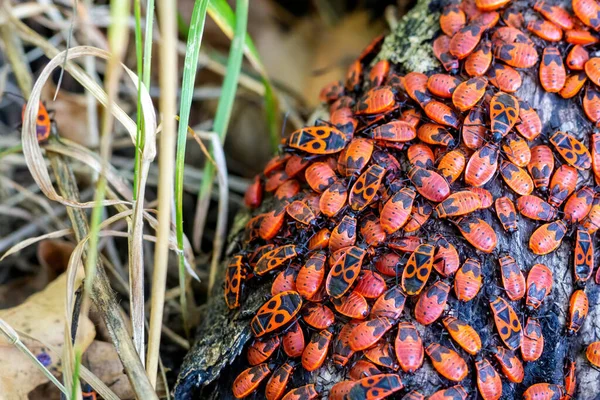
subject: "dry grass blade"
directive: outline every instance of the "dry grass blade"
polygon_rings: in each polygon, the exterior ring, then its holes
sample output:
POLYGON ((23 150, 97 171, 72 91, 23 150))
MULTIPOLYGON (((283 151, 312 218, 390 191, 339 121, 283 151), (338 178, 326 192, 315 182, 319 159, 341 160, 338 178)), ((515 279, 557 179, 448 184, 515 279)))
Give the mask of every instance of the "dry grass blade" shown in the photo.
POLYGON ((6 251, 4 255, 0 259, 0 261, 4 260, 7 257, 18 252, 23 249, 29 246, 39 242, 46 239, 53 239, 63 237, 72 234, 74 230, 70 229, 63 229, 58 231, 52 232, 39 236, 27 239, 20 242, 6 251))

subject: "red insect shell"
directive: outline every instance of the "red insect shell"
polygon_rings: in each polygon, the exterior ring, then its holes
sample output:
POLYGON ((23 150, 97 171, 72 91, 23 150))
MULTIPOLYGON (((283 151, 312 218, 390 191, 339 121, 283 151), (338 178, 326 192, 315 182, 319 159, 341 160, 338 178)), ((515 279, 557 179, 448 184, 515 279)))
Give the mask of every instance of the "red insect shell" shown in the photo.
POLYGON ((526 217, 534 220, 545 221, 551 221, 555 219, 557 215, 557 210, 539 197, 531 195, 525 195, 527 196, 522 196, 517 199, 517 207, 520 213, 526 217))
POLYGON ((566 202, 563 210, 565 222, 576 223, 581 221, 588 215, 591 210, 594 199, 594 192, 592 188, 588 186, 585 186, 571 195, 566 202))
POLYGON ((482 344, 479 334, 469 325, 465 322, 451 316, 449 316, 443 319, 443 323, 452 338, 468 353, 472 355, 476 355, 481 350, 482 344))
POLYGON ((478 9, 482 11, 493 11, 497 10, 501 8, 510 2, 510 0, 475 0, 475 3, 478 9))
POLYGON ((463 236, 472 246, 481 251, 487 253, 491 253, 496 248, 497 242, 497 236, 495 232, 488 223, 481 219, 471 215, 464 217, 462 217, 456 221, 453 221, 463 236))
POLYGON ((458 253, 454 245, 449 242, 441 235, 436 238, 436 249, 433 262, 433 266, 441 276, 447 277, 455 273, 458 269, 460 265, 460 261, 458 253))
POLYGON ((486 133, 486 128, 483 111, 479 108, 473 108, 464 119, 462 129, 462 140, 465 146, 471 149, 476 150, 482 147, 486 133))
POLYGON ((333 302, 336 310, 341 314, 347 317, 355 319, 364 319, 369 313, 369 307, 365 297, 355 291, 354 291, 349 294, 345 296, 340 299, 337 299, 333 302))
POLYGON ((417 135, 417 130, 407 122, 399 121, 393 121, 374 128, 369 134, 370 137, 376 140, 381 140, 387 142, 407 142, 413 140, 417 135))
POLYGON ((435 172, 427 170, 418 166, 413 166, 408 173, 408 176, 418 192, 425 198, 431 201, 440 202, 447 198, 450 193, 450 188, 447 181, 442 176, 435 172))
POLYGON ((453 92, 456 88, 462 81, 456 77, 451 75, 445 74, 433 74, 428 78, 427 85, 427 89, 435 96, 447 99, 451 98, 453 92))
POLYGON ((360 294, 364 297, 368 299, 375 299, 382 295, 382 293, 386 291, 387 287, 384 279, 377 273, 369 270, 366 270, 362 272, 354 291, 360 294))
POLYGON ((354 245, 357 237, 356 228, 357 223, 356 218, 350 215, 345 215, 338 225, 333 229, 329 242, 329 248, 331 252, 354 245))
POLYGON ((471 22, 473 24, 481 26, 484 31, 494 28, 500 20, 500 16, 498 12, 494 11, 484 12, 479 12, 478 10, 477 14, 472 17, 471 22))
POLYGON ((371 310, 371 317, 386 317, 392 319, 397 319, 401 316, 404 306, 406 300, 406 296, 399 286, 396 285, 389 289, 376 300, 371 310))
POLYGON ((297 200, 289 204, 286 208, 287 214, 299 223, 306 225, 312 224, 316 217, 310 208, 303 201, 297 200))
POLYGON ((381 87, 376 87, 371 89, 364 95, 360 98, 355 106, 355 113, 358 115, 367 115, 385 113, 391 110, 396 105, 394 94, 390 86, 383 86, 381 87))
POLYGON ((529 317, 523 331, 523 342, 521 348, 521 353, 524 361, 531 362, 538 360, 542 354, 544 346, 544 339, 541 326, 537 319, 529 317))
POLYGON ((430 358, 433 366, 436 370, 439 373, 447 379, 458 382, 462 381, 467 376, 469 369, 464 359, 453 350, 441 345, 432 342, 426 349, 426 353, 430 358))
POLYGON ((427 86, 428 78, 425 74, 414 72, 410 72, 404 77, 405 87, 406 92, 413 100, 422 105, 423 103, 428 101, 431 99, 430 95, 427 90, 427 86))
POLYGON ((281 400, 310 400, 314 399, 318 397, 318 393, 315 388, 314 384, 309 384, 293 389, 284 396, 281 400))
POLYGON ((401 261, 401 257, 397 254, 393 252, 389 251, 384 251, 380 256, 375 259, 375 267, 377 271, 384 275, 394 277, 398 276, 398 268, 401 261))
POLYGON ((347 72, 346 79, 345 88, 350 91, 353 91, 358 89, 360 85, 362 78, 362 65, 360 61, 356 59, 349 67, 347 72))
POLYGON ((507 26, 519 29, 523 28, 524 22, 524 17, 520 11, 509 7, 504 12, 502 16, 503 21, 505 22, 507 26))
POLYGON ((435 211, 438 218, 443 218, 455 216, 459 216, 469 214, 481 208, 482 205, 480 197, 475 193, 469 190, 464 190, 452 194, 447 198, 436 206, 435 211))
POLYGON ((275 351, 279 347, 281 342, 279 338, 276 336, 270 339, 265 340, 255 339, 252 344, 248 347, 247 354, 248 363, 253 366, 260 364, 268 360, 275 351))
POLYGON ((395 360, 393 356, 393 351, 390 344, 385 340, 381 340, 374 346, 370 348, 363 351, 364 356, 369 360, 375 364, 396 371, 399 367, 395 360))
POLYGON ((335 321, 335 316, 332 310, 325 305, 313 303, 308 303, 304 308, 302 313, 304 322, 310 326, 316 329, 325 329, 332 325, 335 321))
POLYGON ((507 93, 497 92, 492 98, 490 102, 490 122, 493 139, 495 142, 499 142, 513 127, 517 121, 519 114, 519 103, 515 97, 507 93))
POLYGON ((515 192, 520 195, 528 195, 533 191, 534 185, 532 179, 527 172, 527 171, 508 161, 502 161, 500 168, 500 172, 506 184, 515 192))
POLYGON ((580 71, 584 70, 584 66, 590 57, 588 52, 583 46, 579 45, 575 45, 569 52, 566 58, 566 62, 567 66, 570 70, 580 71))
MULTIPOLYGON (((40 101, 39 103, 36 120, 36 137, 38 142, 42 142, 48 139, 50 135, 51 131, 52 122, 50 118, 49 114, 44 104, 40 101)), ((25 117, 26 104, 22 108, 22 121, 25 117)))
POLYGON ((467 189, 478 195, 480 199, 481 203, 481 209, 485 209, 490 207, 493 203, 493 198, 491 193, 487 190, 483 188, 471 187, 467 189))
POLYGON ((537 11, 547 19, 547 20, 552 21, 557 25, 564 29, 572 29, 574 26, 571 16, 565 9, 559 6, 553 5, 545 0, 538 0, 534 5, 534 10, 537 11))
POLYGON ((422 244, 411 254, 404 269, 402 276, 402 287, 405 293, 409 295, 418 295, 426 284, 431 272, 435 247, 429 244, 422 244))
POLYGON ((516 91, 521 87, 522 83, 522 79, 520 73, 513 68, 507 65, 496 63, 491 68, 488 73, 489 82, 503 92, 512 93, 516 91))
POLYGON ((496 172, 498 165, 498 147, 493 143, 487 143, 473 154, 468 161, 465 171, 465 183, 477 187, 483 186, 489 181, 490 181, 496 172))
POLYGON ((528 169, 533 179, 533 182, 536 188, 543 192, 547 191, 550 181, 550 177, 554 168, 554 156, 551 149, 545 145, 538 145, 531 149, 531 159, 528 165, 528 169))
POLYGON ((380 245, 385 242, 387 238, 387 234, 384 230, 380 222, 380 219, 372 212, 368 212, 362 219, 359 224, 360 226, 360 232, 365 242, 370 246, 376 247, 380 245))
POLYGON ((576 373, 576 365, 575 361, 569 360, 566 366, 565 379, 565 393, 568 398, 573 398, 576 390, 576 384, 577 380, 576 373))
POLYGON ((273 197, 277 200, 283 203, 288 201, 295 196, 300 192, 300 185, 297 180, 291 179, 286 181, 279 186, 275 192, 273 197))
POLYGON ((513 257, 509 255, 504 255, 498 259, 501 269, 503 285, 509 298, 514 301, 519 300, 525 296, 526 285, 525 278, 520 268, 513 257))
POLYGON ((563 221, 558 220, 553 222, 545 224, 536 229, 530 237, 529 246, 533 253, 539 255, 543 255, 551 253, 559 247, 566 233, 567 227, 563 221))
POLYGON ((263 380, 269 375, 271 371, 267 364, 262 364, 248 368, 243 371, 234 380, 232 388, 234 397, 240 399, 246 397, 256 390, 263 380))
POLYGON ((580 170, 586 170, 591 168, 591 156, 589 151, 584 144, 571 135, 563 132, 558 131, 549 139, 559 153, 568 164, 580 170))
POLYGON ((563 165, 558 168, 552 177, 550 184, 550 188, 548 200, 548 203, 556 207, 560 206, 575 190, 578 179, 578 174, 576 169, 568 165, 563 165))
POLYGON ((263 188, 260 176, 257 175, 254 179, 253 183, 248 187, 245 193, 244 198, 244 202, 247 207, 252 208, 256 208, 260 206, 262 202, 263 194, 263 188))
POLYGON ((490 306, 493 314, 496 327, 502 340, 509 349, 514 350, 520 347, 522 343, 522 328, 518 316, 510 304, 505 300, 499 297, 497 297, 490 302, 490 306))
POLYGON ((567 76, 564 87, 559 92, 560 96, 564 98, 571 98, 577 95, 581 90, 585 84, 587 80, 587 78, 584 72, 578 72, 580 73, 575 73, 567 76))
POLYGON ((589 120, 598 125, 598 123, 600 120, 600 93, 594 85, 588 85, 583 99, 583 108, 585 113, 589 120))
POLYGON ((542 264, 535 264, 529 272, 527 279, 527 292, 526 305, 533 309, 538 309, 547 295, 550 293, 552 287, 553 277, 552 273, 549 268, 542 264))
POLYGON ((457 298, 462 301, 470 301, 477 295, 482 285, 482 271, 480 262, 474 259, 468 258, 457 272, 454 281, 454 289, 457 298))
POLYGON ((496 199, 495 204, 496 212, 497 216, 506 232, 513 233, 518 230, 518 223, 516 209, 514 204, 509 198, 504 196, 496 199))
POLYGON ((510 44, 504 43, 497 43, 494 53, 496 58, 515 68, 531 68, 538 62, 538 55, 535 47, 526 43, 514 43, 510 44))
POLYGON ((356 382, 349 380, 343 380, 345 381, 340 381, 334 384, 329 391, 328 395, 328 399, 333 400, 342 400, 346 399, 351 389, 355 386, 356 382))
POLYGON ((524 369, 522 364, 518 357, 511 351, 504 348, 504 347, 499 346, 492 350, 496 359, 500 365, 503 373, 508 379, 510 382, 517 383, 521 383, 524 378, 524 369))
POLYGON ((523 100, 519 100, 519 119, 522 121, 516 125, 517 131, 525 138, 530 141, 534 140, 536 138, 541 134, 542 128, 542 124, 538 114, 529 104, 529 103, 523 100))
POLYGON ((363 322, 355 327, 354 328, 351 333, 349 342, 352 350, 357 351, 364 350, 374 345, 382 338, 385 333, 391 329, 393 325, 389 319, 385 317, 380 317, 363 322))
POLYGON ((350 138, 343 132, 336 128, 329 126, 314 126, 302 128, 292 133, 289 138, 288 145, 292 148, 304 151, 311 154, 332 154, 343 150, 350 138))
POLYGON ((549 21, 545 20, 531 20, 527 25, 527 29, 539 37, 547 41, 554 42, 560 41, 562 37, 562 31, 560 27, 549 21))
POLYGON ((346 184, 342 181, 337 181, 327 188, 322 194, 319 200, 319 209, 325 216, 330 217, 334 216, 345 206, 347 198, 347 189, 346 184))
POLYGON ((414 309, 414 312, 416 320, 423 325, 429 325, 437 320, 443 312, 447 301, 450 288, 447 284, 441 281, 437 281, 420 295, 414 309))
POLYGON ((313 333, 310 341, 305 348, 302 355, 302 365, 306 371, 313 371, 321 367, 326 358, 329 346, 332 336, 331 332, 325 330, 313 333))
POLYGON ((475 77, 463 82, 457 86, 452 95, 453 104, 462 112, 466 111, 474 107, 481 99, 485 93, 488 81, 487 78, 479 76, 480 77, 475 77))
POLYGON ((461 29, 466 23, 466 16, 464 12, 456 5, 452 4, 453 5, 446 6, 443 10, 439 20, 441 29, 447 36, 451 37, 461 29))
POLYGON ((590 363, 594 365, 595 366, 600 367, 600 342, 597 341, 590 344, 588 346, 586 350, 586 357, 590 363))
POLYGON ((404 232, 407 233, 415 232, 416 231, 423 227, 430 217, 433 211, 433 209, 428 202, 423 202, 417 206, 413 206, 413 210, 407 223, 404 227, 404 232))
POLYGON ((452 150, 444 155, 440 160, 438 164, 437 168, 440 174, 451 184, 455 182, 459 178, 463 172, 466 165, 466 159, 463 151, 459 150, 452 150))
POLYGON ((355 382, 355 384, 352 388, 347 398, 350 399, 359 399, 378 400, 386 398, 392 394, 402 389, 403 385, 399 376, 395 374, 380 374, 373 376, 363 378, 355 382))
POLYGON ((600 41, 597 36, 593 35, 588 29, 572 29, 565 32, 564 38, 566 42, 571 44, 578 45, 586 46, 598 43, 600 41))
POLYGON ((242 279, 244 278, 243 267, 243 257, 240 255, 234 255, 227 267, 225 278, 225 288, 224 297, 229 309, 234 309, 240 306, 240 297, 242 285, 242 279))
POLYGON ((287 268, 279 273, 276 277, 271 287, 271 295, 274 296, 280 293, 287 291, 296 291, 296 284, 295 284, 298 272, 297 266, 292 265, 287 268))
POLYGON ((395 341, 395 353, 401 367, 404 372, 411 373, 417 371, 422 366, 424 358, 424 349, 421 337, 414 325, 410 322, 400 322, 398 325, 398 332, 395 341))
POLYGON ((529 387, 523 394, 523 400, 550 400, 559 399, 563 397, 564 391, 562 387, 558 385, 554 384, 544 383, 538 383, 529 387))
POLYGON ((382 180, 386 172, 386 170, 378 165, 371 165, 371 166, 361 174, 353 186, 349 195, 348 202, 351 208, 356 211, 361 211, 368 205, 371 203, 376 195, 382 180))
POLYGON ((420 143, 416 143, 408 147, 407 156, 409 161, 411 165, 416 166, 427 169, 433 167, 434 163, 434 156, 433 152, 430 147, 425 144, 420 143))
POLYGON ((421 121, 422 115, 420 111, 416 109, 407 109, 402 112, 402 113, 399 119, 399 121, 407 122, 411 126, 416 129, 421 121))
POLYGON ((600 133, 595 133, 590 136, 590 149, 592 164, 592 170, 594 174, 595 180, 597 185, 600 184, 600 133))
POLYGON ((490 40, 482 40, 479 44, 475 51, 470 54, 465 61, 464 65, 466 73, 470 76, 481 76, 487 72, 490 67, 492 60, 492 46, 490 40))
POLYGON ((572 7, 575 14, 581 22, 597 31, 600 30, 600 5, 593 0, 572 0, 572 7))
POLYGON ((333 343, 332 354, 332 358, 335 364, 342 366, 344 366, 348 363, 349 359, 353 356, 354 352, 351 348, 349 342, 351 333, 354 327, 361 323, 358 321, 351 320, 342 326, 342 329, 341 329, 333 343))
POLYGON ((413 204, 416 193, 410 188, 403 188, 396 193, 393 197, 386 202, 381 211, 380 221, 384 231, 390 234, 395 232, 404 226, 408 220, 413 204))
POLYGON ((427 400, 467 400, 468 394, 464 388, 460 385, 456 385, 446 389, 442 389, 429 396, 427 400))
POLYGON ((368 361, 364 360, 358 360, 352 367, 348 373, 348 377, 354 381, 367 377, 381 374, 381 371, 372 363, 368 361))
POLYGON ((487 359, 484 358, 476 362, 477 378, 477 385, 481 397, 485 400, 498 400, 502 394, 502 382, 499 375, 487 359))
POLYGON ((270 378, 267 382, 265 392, 265 396, 267 400, 278 400, 282 397, 285 392, 285 389, 294 370, 294 365, 289 362, 286 362, 277 369, 270 378))
POLYGON ((425 113, 430 119, 439 124, 452 127, 458 129, 459 123, 458 117, 456 113, 450 107, 443 103, 436 100, 431 100, 424 105, 423 109, 425 113))
POLYGON ((504 27, 500 27, 495 30, 491 38, 494 43, 505 43, 509 44, 516 43, 523 43, 531 45, 534 45, 533 41, 528 37, 528 35, 521 31, 520 28, 516 28, 508 26, 504 27))
POLYGON ((280 328, 292 320, 300 310, 302 303, 302 297, 296 292, 291 291, 281 293, 273 297, 264 304, 257 312, 251 322, 251 328, 254 335, 258 337, 280 328))
POLYGON ((459 66, 459 62, 457 58, 450 53, 450 46, 451 40, 449 36, 445 35, 442 35, 435 39, 432 45, 433 52, 436 57, 442 65, 446 71, 453 72, 457 70, 459 66))
POLYGON ((460 29, 452 38, 449 45, 449 50, 451 54, 459 59, 463 59, 473 52, 481 39, 481 36, 485 30, 483 26, 471 23, 460 29))
POLYGON ((325 162, 317 162, 310 165, 306 170, 305 174, 306 180, 310 187, 316 192, 321 193, 324 191, 336 181, 337 177, 335 173, 331 167, 325 162))
POLYGON ((358 277, 366 251, 358 247, 350 247, 343 250, 341 256, 333 265, 328 275, 326 282, 326 289, 328 294, 337 299, 347 292, 354 282, 358 277))
POLYGON ((505 139, 502 144, 502 148, 505 154, 509 161, 520 167, 527 167, 531 160, 531 150, 525 140, 520 136, 513 133, 507 135, 505 139))
POLYGON ((589 304, 587 296, 583 290, 576 290, 572 295, 570 299, 569 308, 569 314, 568 333, 571 334, 577 333, 582 326, 588 314, 589 308, 589 304))
POLYGON ((304 350, 305 344, 304 334, 298 322, 294 322, 287 330, 283 335, 282 340, 284 352, 290 357, 292 358, 301 356, 304 350))
POLYGON ((372 87, 381 86, 386 79, 388 75, 390 67, 390 64, 388 60, 380 60, 373 66, 369 73, 369 78, 372 87))
POLYGON ((318 99, 322 102, 331 103, 335 101, 344 94, 344 86, 341 81, 337 80, 330 83, 322 88, 318 99))
POLYGON ((276 190, 285 182, 289 179, 289 176, 282 170, 276 171, 267 178, 264 189, 268 192, 272 192, 276 190))
POLYGON ((347 140, 351 140, 353 138, 356 128, 358 124, 358 120, 355 118, 351 108, 349 107, 343 107, 336 110, 333 110, 330 115, 330 123, 342 132, 346 136, 347 140))
POLYGON ((272 270, 277 268, 287 261, 297 256, 296 245, 283 245, 285 246, 278 247, 262 255, 255 266, 254 271, 257 275, 263 275, 268 272, 272 270))
POLYGON ((548 46, 544 49, 539 69, 539 76, 542 87, 548 92, 557 93, 564 87, 566 79, 566 73, 560 51, 555 47, 548 46))
POLYGON ((587 230, 590 234, 594 234, 600 227, 600 196, 596 195, 593 202, 592 207, 587 217, 583 220, 582 224, 583 228, 587 230))

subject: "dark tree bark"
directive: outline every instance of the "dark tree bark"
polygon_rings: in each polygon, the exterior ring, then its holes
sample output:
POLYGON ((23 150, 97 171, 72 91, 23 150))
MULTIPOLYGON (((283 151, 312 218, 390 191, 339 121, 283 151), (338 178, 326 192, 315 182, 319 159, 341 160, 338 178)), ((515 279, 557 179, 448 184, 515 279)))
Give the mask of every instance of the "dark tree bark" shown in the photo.
MULTIPOLYGON (((585 349, 588 344, 600 338, 599 286, 590 281, 585 289, 590 301, 590 313, 581 331, 571 338, 566 335, 565 326, 570 296, 574 289, 572 274, 574 238, 571 231, 558 250, 546 256, 535 256, 528 248, 529 237, 538 224, 524 218, 520 219, 518 232, 505 235, 492 210, 484 210, 479 216, 487 221, 498 234, 497 253, 490 255, 479 254, 469 246, 457 246, 461 251, 461 259, 476 257, 482 259, 485 276, 483 294, 469 303, 449 302, 450 309, 478 330, 486 349, 499 343, 488 305, 489 296, 500 293, 497 254, 508 251, 517 261, 525 273, 536 263, 543 263, 551 269, 554 275, 554 285, 551 294, 537 315, 541 322, 545 341, 545 348, 541 359, 534 363, 525 364, 526 377, 521 385, 510 384, 503 380, 503 399, 521 398, 523 391, 532 384, 540 382, 564 383, 564 363, 568 357, 576 357, 578 388, 576 399, 600 399, 600 373, 585 360, 585 349)), ((245 357, 240 357, 245 345, 251 338, 249 319, 264 302, 270 287, 270 280, 250 290, 241 309, 230 312, 224 303, 222 284, 216 287, 198 331, 197 340, 185 360, 175 392, 177 399, 208 398, 232 399, 231 384, 240 371, 247 367, 245 357)), ((378 58, 391 60, 400 71, 428 72, 441 69, 431 50, 431 42, 439 30, 439 12, 445 3, 436 0, 420 0, 386 39, 378 58)), ((579 98, 565 100, 555 94, 546 93, 538 83, 537 68, 522 72, 523 84, 516 94, 536 108, 544 124, 543 136, 557 130, 568 131, 587 144, 593 127, 583 114, 579 98)), ((452 386, 432 369, 428 361, 416 374, 400 374, 405 386, 429 395, 440 388, 452 386)), ((294 377, 296 385, 315 383, 320 393, 325 395, 332 384, 344 378, 341 371, 328 362, 318 372, 294 377)), ((449 222, 437 220, 429 223, 427 232, 444 233, 454 245, 465 241, 449 222)), ((450 347, 454 346, 441 327, 435 325, 421 331, 425 343, 440 342, 450 347)), ((228 256, 240 249, 242 227, 250 216, 242 212, 231 235, 228 256)), ((474 399, 477 395, 474 362, 469 362, 470 373, 462 384, 474 399)), ((496 198, 509 192, 496 178, 493 185, 486 186, 496 198)), ((590 172, 581 173, 580 184, 594 185, 590 172)), ((525 323, 528 313, 522 302, 515 308, 525 323)), ((524 14, 531 12, 529 3, 521 2, 524 14)), ((250 398, 263 398, 261 392, 250 398)), ((566 8, 570 8, 570 2, 564 2, 566 8)))

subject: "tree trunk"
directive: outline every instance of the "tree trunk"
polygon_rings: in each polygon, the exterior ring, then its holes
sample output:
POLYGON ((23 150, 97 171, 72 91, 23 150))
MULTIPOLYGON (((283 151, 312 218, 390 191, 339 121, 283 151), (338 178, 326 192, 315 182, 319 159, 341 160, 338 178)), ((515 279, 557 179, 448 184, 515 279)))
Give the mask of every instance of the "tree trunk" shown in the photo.
MULTIPOLYGON (((481 336, 484 350, 491 348, 500 343, 490 312, 489 297, 502 292, 497 257, 502 252, 508 252, 514 257, 525 273, 536 263, 543 263, 551 269, 554 275, 554 286, 542 309, 537 315, 542 325, 545 342, 544 355, 535 363, 525 363, 525 379, 521 385, 510 384, 503 378, 503 399, 521 398, 523 391, 532 384, 540 382, 564 384, 564 364, 569 357, 577 360, 577 399, 597 399, 600 392, 600 374, 585 358, 585 349, 588 344, 600 338, 598 298, 599 286, 590 281, 585 289, 590 301, 590 313, 583 327, 577 335, 570 337, 566 335, 565 328, 570 296, 574 289, 572 273, 574 238, 573 227, 558 250, 546 256, 535 256, 528 248, 529 237, 538 224, 522 217, 519 222, 519 230, 510 236, 504 232, 492 210, 479 214, 498 234, 497 252, 485 257, 468 246, 460 246, 462 262, 469 256, 482 259, 484 278, 483 292, 474 300, 466 303, 455 301, 449 307, 475 328, 481 336)), ((207 306, 203 321, 198 330, 197 340, 184 362, 175 391, 176 399, 209 398, 230 399, 232 382, 242 369, 247 368, 245 356, 240 357, 246 344, 252 337, 249 326, 250 319, 268 296, 271 281, 266 281, 248 293, 240 309, 229 312, 223 298, 223 285, 217 285, 207 306)), ((441 69, 432 52, 430 43, 438 31, 440 11, 445 4, 437 0, 419 0, 415 7, 401 20, 395 31, 387 36, 378 59, 388 59, 403 71, 428 72, 441 69)), ((546 92, 539 85, 536 67, 522 73, 523 85, 515 95, 527 101, 537 110, 544 125, 543 135, 559 130, 570 132, 587 144, 593 126, 583 114, 580 101, 575 98, 568 100, 546 92)), ((325 395, 333 383, 345 379, 345 370, 337 368, 327 360, 325 365, 315 373, 295 374, 290 388, 313 382, 320 394, 325 395)), ((421 369, 414 374, 400 374, 405 387, 419 390, 426 395, 451 385, 437 374, 427 360, 421 369)), ((461 243, 462 239, 456 229, 446 221, 435 220, 428 223, 427 232, 442 233, 453 243, 461 243)), ((441 324, 435 324, 424 330, 420 330, 425 344, 442 342, 452 346, 441 324)), ((241 248, 243 227, 249 216, 246 212, 242 212, 231 235, 228 256, 241 248)), ((468 361, 470 372, 467 378, 461 383, 474 399, 477 395, 476 378, 474 361, 468 361)), ((508 192, 499 178, 485 187, 497 198, 508 192)), ((515 307, 523 326, 528 314, 523 301, 515 307)), ((587 171, 580 175, 580 184, 594 185, 591 173, 587 171)), ((531 2, 512 2, 517 6, 521 3, 525 14, 531 6, 531 2)), ((259 390, 252 398, 263 398, 263 391, 259 390)), ((566 8, 570 9, 570 3, 564 2, 566 8)), ((489 357, 489 352, 484 351, 484 356, 489 357)))

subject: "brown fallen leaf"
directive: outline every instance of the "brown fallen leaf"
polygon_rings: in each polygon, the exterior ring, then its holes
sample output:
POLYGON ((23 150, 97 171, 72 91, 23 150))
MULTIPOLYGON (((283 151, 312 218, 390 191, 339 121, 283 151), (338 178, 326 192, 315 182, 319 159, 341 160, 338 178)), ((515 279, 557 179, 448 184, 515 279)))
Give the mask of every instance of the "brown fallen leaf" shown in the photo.
MULTIPOLYGON (((4 320, 15 329, 23 332, 52 346, 58 351, 62 350, 64 335, 64 321, 66 286, 66 276, 63 274, 52 282, 42 291, 31 296, 21 305, 8 309, 0 311, 0 318, 4 320)), ((1 335, 0 340, 0 392, 0 398, 13 399, 26 398, 28 393, 39 385, 48 382, 46 378, 34 364, 1 335)), ((44 365, 55 375, 59 375, 61 366, 57 359, 53 359, 50 355, 47 348, 37 342, 22 338, 23 342, 38 359, 44 365)), ((80 317, 77 340, 83 350, 87 348, 93 340, 95 335, 95 329, 88 317, 80 317)))
POLYGON ((121 399, 134 399, 134 393, 126 376, 123 372, 123 366, 113 345, 109 343, 95 340, 91 344, 83 355, 83 364, 102 381, 121 399))

